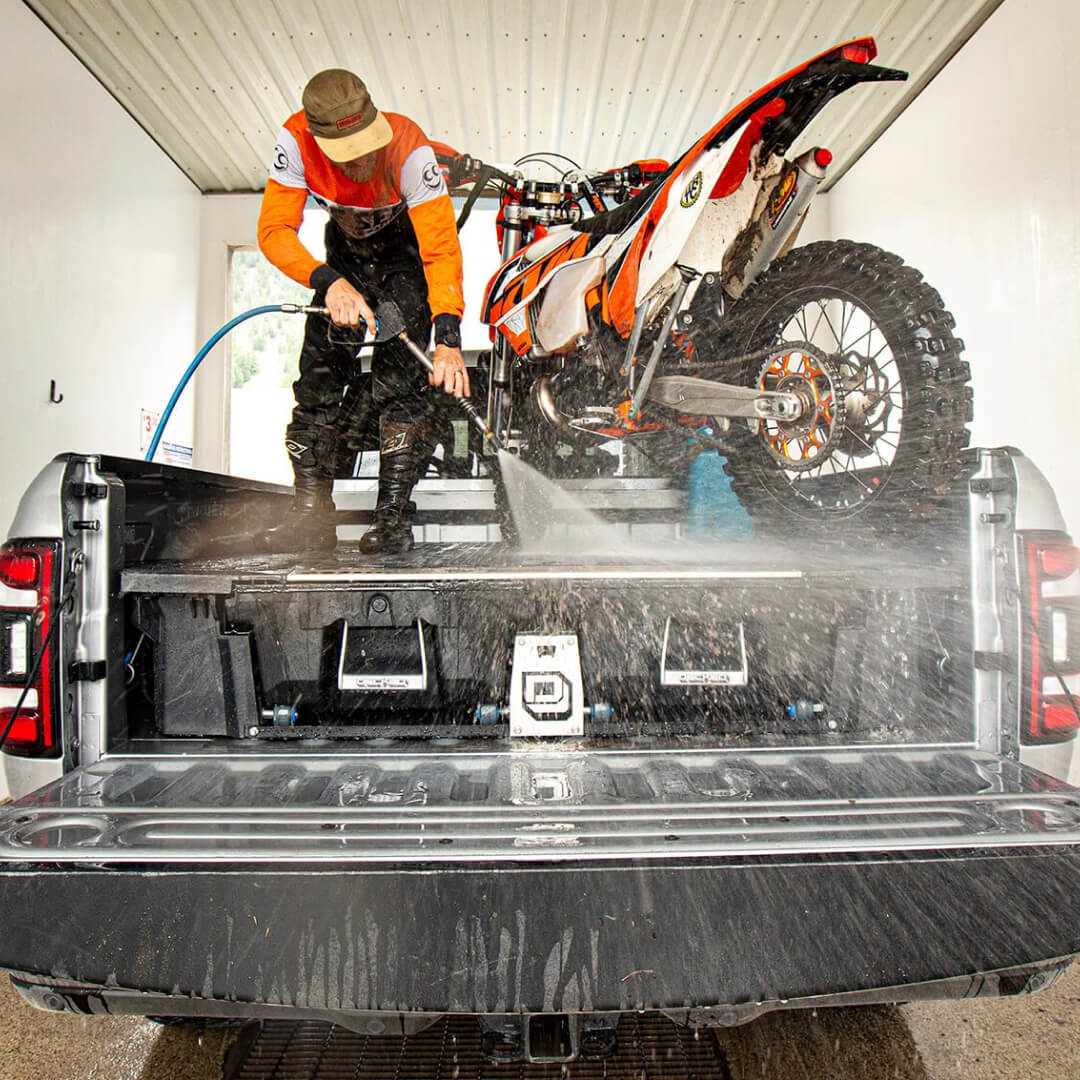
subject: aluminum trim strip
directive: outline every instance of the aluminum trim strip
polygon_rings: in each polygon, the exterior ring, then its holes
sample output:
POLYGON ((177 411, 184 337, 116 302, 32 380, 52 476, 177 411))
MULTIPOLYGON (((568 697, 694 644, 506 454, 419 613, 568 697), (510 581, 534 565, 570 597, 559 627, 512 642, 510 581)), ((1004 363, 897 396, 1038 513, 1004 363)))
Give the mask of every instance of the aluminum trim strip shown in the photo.
MULTIPOLYGON (((357 583, 366 582, 387 583, 410 582, 439 583, 458 581, 534 581, 538 580, 575 581, 614 580, 616 573, 612 569, 582 570, 561 569, 505 570, 494 569, 474 570, 397 571, 381 569, 363 572, 296 572, 288 574, 284 580, 289 583, 357 583)), ((698 581, 739 579, 802 579, 803 571, 723 570, 687 570, 655 569, 618 572, 619 581, 698 581)))

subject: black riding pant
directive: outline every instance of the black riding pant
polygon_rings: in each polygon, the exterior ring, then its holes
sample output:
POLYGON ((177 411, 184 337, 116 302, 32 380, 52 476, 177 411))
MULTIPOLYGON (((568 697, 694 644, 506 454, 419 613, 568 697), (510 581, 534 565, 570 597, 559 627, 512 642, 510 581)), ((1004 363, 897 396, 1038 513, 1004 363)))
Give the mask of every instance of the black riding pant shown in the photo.
MULTIPOLYGON (((307 318, 299 365, 300 375, 293 385, 295 404, 285 443, 297 473, 333 476, 341 432, 359 416, 381 416, 394 421, 412 423, 420 420, 429 408, 427 373, 401 342, 393 340, 374 346, 370 375, 362 374, 358 350, 361 336, 354 330, 334 326, 327 317, 312 315, 307 318)), ((351 246, 332 221, 327 226, 327 263, 360 291, 373 309, 380 299, 393 300, 402 312, 410 338, 422 348, 427 346, 432 328, 426 281, 417 248, 406 241, 398 244, 358 242, 351 246)), ((325 305, 325 293, 319 290, 312 299, 313 306, 325 305)))

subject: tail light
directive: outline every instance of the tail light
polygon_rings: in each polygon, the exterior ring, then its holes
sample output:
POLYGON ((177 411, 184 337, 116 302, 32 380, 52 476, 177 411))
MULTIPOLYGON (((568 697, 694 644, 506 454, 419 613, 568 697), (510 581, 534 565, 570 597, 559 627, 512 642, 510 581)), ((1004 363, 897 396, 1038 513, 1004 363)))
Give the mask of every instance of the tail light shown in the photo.
POLYGON ((7 752, 24 756, 56 756, 60 753, 56 705, 56 649, 50 633, 53 620, 61 616, 56 607, 59 578, 59 545, 48 543, 20 542, 0 547, 0 734, 9 729, 2 748, 7 752), (25 688, 27 693, 12 723, 15 707, 25 688), (37 671, 27 690, 27 681, 37 665, 37 671))
POLYGON ((871 37, 850 43, 841 49, 841 54, 843 58, 849 61, 862 64, 868 63, 876 57, 877 53, 876 43, 871 37))
POLYGON ((1080 727, 1080 704, 1065 683, 1067 678, 1080 674, 1080 551, 1063 534, 1045 534, 1037 537, 1025 537, 1023 541, 1024 604, 1026 608, 1021 625, 1025 671, 1021 718, 1021 739, 1028 744, 1063 742, 1074 737, 1080 727))

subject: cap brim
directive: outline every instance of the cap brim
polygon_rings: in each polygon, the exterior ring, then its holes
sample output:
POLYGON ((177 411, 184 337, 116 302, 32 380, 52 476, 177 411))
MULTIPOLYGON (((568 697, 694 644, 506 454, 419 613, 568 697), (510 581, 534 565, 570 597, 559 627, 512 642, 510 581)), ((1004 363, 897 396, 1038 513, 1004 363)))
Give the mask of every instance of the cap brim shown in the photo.
POLYGON ((336 163, 348 162, 378 150, 389 143, 393 136, 390 124, 382 113, 378 112, 374 121, 366 127, 349 135, 337 138, 329 138, 313 135, 318 146, 329 159, 336 163))

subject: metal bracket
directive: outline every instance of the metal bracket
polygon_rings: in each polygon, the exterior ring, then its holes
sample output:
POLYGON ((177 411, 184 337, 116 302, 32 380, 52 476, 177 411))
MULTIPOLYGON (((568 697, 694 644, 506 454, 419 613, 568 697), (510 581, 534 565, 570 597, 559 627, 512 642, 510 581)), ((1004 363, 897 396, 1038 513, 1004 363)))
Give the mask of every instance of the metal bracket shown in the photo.
POLYGON ((102 500, 106 498, 108 493, 107 485, 103 484, 77 482, 69 485, 69 490, 72 497, 77 500, 102 500))
POLYGON ((687 666, 685 656, 677 658, 671 656, 673 638, 681 636, 677 630, 674 635, 672 619, 669 615, 665 624, 660 662, 660 682, 662 686, 747 686, 749 670, 743 622, 739 622, 732 629, 724 648, 719 649, 714 645, 710 645, 709 656, 712 665, 709 669, 687 666), (682 661, 677 667, 672 665, 671 660, 682 661))
POLYGON ((108 669, 107 660, 85 661, 74 662, 69 665, 68 672, 69 680, 73 682, 78 681, 87 682, 100 681, 106 678, 108 669))
MULTIPOLYGON (((350 653, 349 638, 350 627, 347 622, 343 625, 338 670, 338 689, 350 691, 422 691, 428 688, 428 666, 422 621, 418 617, 415 623, 417 658, 419 662, 419 671, 391 669, 400 666, 397 657, 383 657, 384 661, 389 663, 391 670, 367 670, 366 656, 355 657, 350 653), (357 661, 361 662, 362 670, 347 670, 357 661)), ((365 628, 353 627, 354 632, 359 636, 367 629, 382 633, 394 628, 378 627, 365 628)), ((366 651, 361 647, 361 655, 366 651)), ((376 664, 380 661, 372 659, 376 664)))
POLYGON ((512 737, 564 736, 580 736, 584 734, 583 682, 576 634, 543 635, 537 634, 519 634, 515 637, 511 678, 510 707, 510 733, 512 737))

